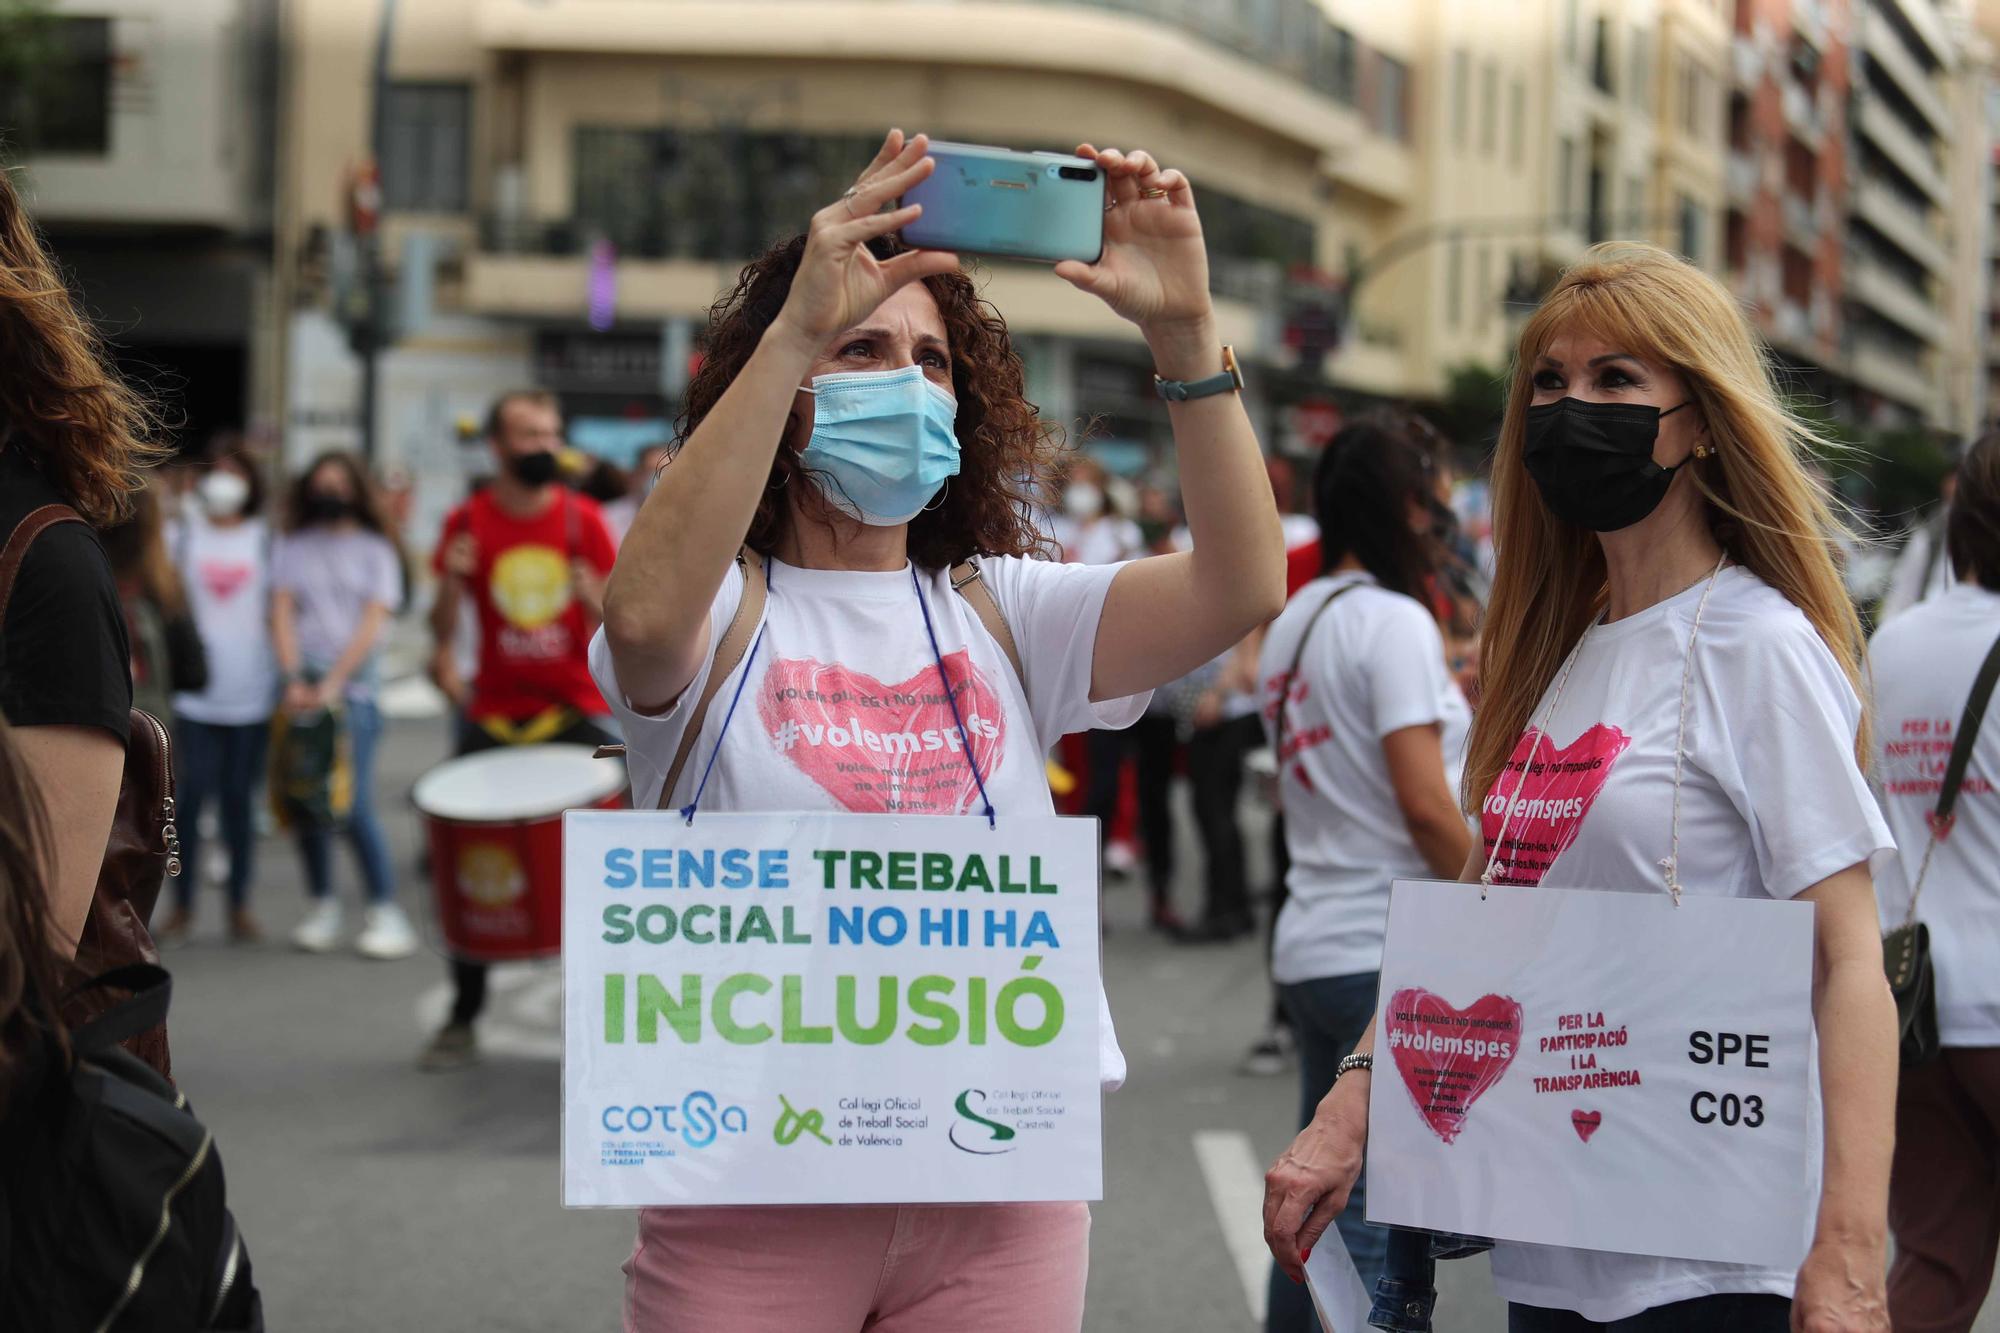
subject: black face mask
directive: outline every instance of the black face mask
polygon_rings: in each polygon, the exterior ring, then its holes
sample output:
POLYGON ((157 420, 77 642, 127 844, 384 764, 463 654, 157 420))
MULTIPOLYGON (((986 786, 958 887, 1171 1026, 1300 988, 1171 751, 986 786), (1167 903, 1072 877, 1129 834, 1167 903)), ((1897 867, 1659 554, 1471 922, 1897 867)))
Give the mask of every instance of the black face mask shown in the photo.
POLYGON ((1561 520, 1601 533, 1627 528, 1649 516, 1663 500, 1679 467, 1663 468, 1651 459, 1660 420, 1690 403, 1664 411, 1646 404, 1598 403, 1569 397, 1527 409, 1524 463, 1549 510, 1561 520))
POLYGON ((354 515, 355 507, 351 501, 341 496, 324 493, 313 493, 308 495, 304 507, 304 518, 311 523, 337 523, 354 515))
POLYGON ((523 485, 539 488, 550 483, 556 479, 559 463, 555 453, 546 450, 527 454, 510 454, 507 459, 507 467, 510 474, 523 485))

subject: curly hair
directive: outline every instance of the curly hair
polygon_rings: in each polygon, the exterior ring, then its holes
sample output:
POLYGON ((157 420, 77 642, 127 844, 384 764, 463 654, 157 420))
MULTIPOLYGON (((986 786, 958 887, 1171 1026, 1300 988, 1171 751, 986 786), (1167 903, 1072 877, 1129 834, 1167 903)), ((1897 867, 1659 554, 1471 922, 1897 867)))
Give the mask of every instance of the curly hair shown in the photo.
POLYGON ((170 452, 156 440, 160 425, 156 410, 109 367, 102 342, 78 309, 32 223, 7 171, 0 169, 0 437, 32 455, 51 485, 92 524, 103 526, 129 513, 131 495, 143 485, 143 471, 170 452))
MULTIPOLYGON (((908 539, 910 558, 921 569, 946 568, 974 555, 1025 555, 1047 551, 1048 543, 1033 524, 1034 512, 1047 505, 1062 434, 1025 397, 1025 369, 999 313, 979 296, 970 277, 956 271, 922 279, 942 313, 952 358, 952 388, 958 404, 955 428, 961 451, 960 473, 951 480, 939 504, 910 520, 908 539)), ((803 233, 774 245, 742 268, 737 284, 710 311, 705 358, 689 383, 676 430, 676 448, 685 443, 741 371, 784 304, 807 243, 803 233)), ((805 469, 792 449, 780 449, 746 539, 751 548, 767 555, 783 536, 794 512, 786 502, 786 487, 805 469)), ((890 237, 869 244, 876 258, 888 259, 905 248, 890 237)))

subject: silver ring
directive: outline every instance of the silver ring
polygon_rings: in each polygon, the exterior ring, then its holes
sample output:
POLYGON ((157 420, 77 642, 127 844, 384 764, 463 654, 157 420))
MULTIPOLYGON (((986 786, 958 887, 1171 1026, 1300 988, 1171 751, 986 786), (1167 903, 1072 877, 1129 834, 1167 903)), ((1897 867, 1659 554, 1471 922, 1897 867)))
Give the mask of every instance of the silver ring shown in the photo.
POLYGON ((1115 209, 1118 205, 1118 200, 1108 198, 1103 210, 1108 213, 1115 209))
POLYGON ((1158 187, 1146 187, 1141 190, 1139 197, 1143 199, 1158 199, 1168 197, 1169 191, 1165 189, 1158 187))
POLYGON ((853 211, 853 201, 859 193, 859 187, 855 186, 848 189, 841 198, 845 208, 851 219, 857 216, 853 211))

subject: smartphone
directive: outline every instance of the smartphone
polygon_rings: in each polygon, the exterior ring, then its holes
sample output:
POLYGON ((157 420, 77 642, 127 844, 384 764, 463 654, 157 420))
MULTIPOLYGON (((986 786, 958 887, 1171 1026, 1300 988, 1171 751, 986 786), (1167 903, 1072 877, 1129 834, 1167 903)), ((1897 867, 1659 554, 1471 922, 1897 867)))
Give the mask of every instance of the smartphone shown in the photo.
POLYGON ((922 204, 924 213, 901 231, 903 241, 910 246, 1052 263, 1067 259, 1094 263, 1102 255, 1106 176, 1093 160, 1070 155, 933 141, 928 148, 937 165, 931 176, 906 192, 899 204, 922 204))

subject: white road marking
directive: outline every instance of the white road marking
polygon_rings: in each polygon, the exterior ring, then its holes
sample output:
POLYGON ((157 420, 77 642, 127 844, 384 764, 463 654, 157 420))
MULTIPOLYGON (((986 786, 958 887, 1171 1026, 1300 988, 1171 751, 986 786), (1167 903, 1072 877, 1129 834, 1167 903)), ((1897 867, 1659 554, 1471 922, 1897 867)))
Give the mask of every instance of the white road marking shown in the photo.
POLYGON ((1266 1316, 1270 1255, 1263 1238, 1263 1169, 1256 1158, 1248 1135, 1239 1131, 1206 1130, 1194 1133, 1193 1146, 1228 1250, 1236 1268, 1253 1321, 1260 1328, 1266 1316))

